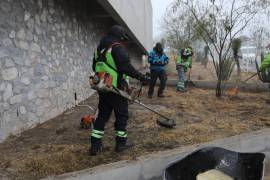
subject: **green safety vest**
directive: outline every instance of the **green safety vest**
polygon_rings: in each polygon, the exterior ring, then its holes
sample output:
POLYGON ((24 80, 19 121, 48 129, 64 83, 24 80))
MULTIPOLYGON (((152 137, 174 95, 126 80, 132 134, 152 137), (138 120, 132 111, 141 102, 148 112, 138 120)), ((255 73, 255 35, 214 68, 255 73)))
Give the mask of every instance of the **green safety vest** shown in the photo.
MULTIPOLYGON (((185 69, 188 69, 190 66, 192 62, 191 61, 191 56, 188 56, 187 59, 182 59, 181 49, 180 52, 177 58, 176 65, 182 65, 180 64, 184 65, 185 69)), ((191 49, 187 48, 190 52, 191 52, 191 49)))
POLYGON ((191 57, 190 56, 183 60, 180 54, 177 58, 176 65, 182 65, 180 64, 184 65, 184 66, 186 69, 190 67, 191 61, 191 57))
MULTIPOLYGON (((112 48, 109 48, 105 53, 105 61, 99 61, 97 53, 95 53, 94 60, 96 61, 95 64, 95 72, 99 73, 100 72, 104 72, 110 74, 112 77, 112 85, 113 87, 117 87, 118 77, 119 75, 117 71, 117 67, 116 67, 114 59, 111 52, 112 48)), ((128 80, 128 76, 126 75, 124 75, 124 77, 126 81, 128 80)))
POLYGON ((270 83, 270 53, 268 53, 265 58, 264 58, 260 67, 260 72, 261 70, 260 74, 262 82, 266 83, 270 83))
POLYGON ((266 69, 270 67, 270 54, 269 52, 263 60, 260 68, 261 71, 265 71, 266 69))

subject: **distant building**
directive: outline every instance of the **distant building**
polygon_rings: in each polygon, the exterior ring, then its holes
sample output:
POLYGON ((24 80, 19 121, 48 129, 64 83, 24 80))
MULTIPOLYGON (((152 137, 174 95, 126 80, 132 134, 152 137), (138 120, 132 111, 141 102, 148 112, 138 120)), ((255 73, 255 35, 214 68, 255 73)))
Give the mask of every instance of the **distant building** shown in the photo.
MULTIPOLYGON (((240 50, 240 54, 242 58, 240 60, 240 65, 242 72, 255 72, 257 71, 256 64, 256 60, 259 66, 261 64, 261 60, 264 55, 266 49, 264 48, 267 48, 266 44, 267 44, 265 39, 263 42, 258 42, 258 40, 250 38, 244 37, 246 38, 241 38, 242 42, 242 46, 240 50), (257 47, 260 46, 261 48, 257 47)), ((268 46, 270 47, 269 44, 268 46)))
POLYGON ((241 71, 246 72, 255 72, 257 71, 256 66, 256 59, 258 62, 257 50, 256 46, 242 46, 241 49, 241 54, 240 63, 241 71))

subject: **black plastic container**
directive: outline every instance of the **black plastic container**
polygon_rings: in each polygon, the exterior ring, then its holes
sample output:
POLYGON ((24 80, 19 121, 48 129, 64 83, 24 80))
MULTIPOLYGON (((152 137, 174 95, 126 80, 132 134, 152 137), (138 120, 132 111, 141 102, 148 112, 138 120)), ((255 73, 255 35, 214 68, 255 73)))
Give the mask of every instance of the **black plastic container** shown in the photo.
POLYGON ((163 175, 163 180, 196 180, 196 176, 201 173, 205 172, 209 170, 214 169, 218 170, 228 175, 236 180, 263 180, 264 172, 264 163, 265 155, 262 153, 240 153, 232 151, 217 147, 207 147, 196 151, 188 155, 184 158, 173 163, 166 168, 163 175))

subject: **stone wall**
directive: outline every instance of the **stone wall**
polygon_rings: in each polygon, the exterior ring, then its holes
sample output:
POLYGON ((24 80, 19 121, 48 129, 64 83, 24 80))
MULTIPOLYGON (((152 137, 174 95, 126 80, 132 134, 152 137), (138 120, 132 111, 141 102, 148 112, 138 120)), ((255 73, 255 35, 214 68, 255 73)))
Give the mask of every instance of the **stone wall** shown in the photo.
POLYGON ((90 96, 92 92, 89 87, 88 82, 88 78, 91 71, 91 64, 92 54, 102 33, 108 28, 103 23, 98 23, 89 17, 87 8, 90 1, 82 0, 2 0, 0 2, 0 141, 4 139, 11 133, 17 133, 23 130, 34 126, 58 115, 74 105, 74 93, 77 93, 79 101, 85 99, 90 96))

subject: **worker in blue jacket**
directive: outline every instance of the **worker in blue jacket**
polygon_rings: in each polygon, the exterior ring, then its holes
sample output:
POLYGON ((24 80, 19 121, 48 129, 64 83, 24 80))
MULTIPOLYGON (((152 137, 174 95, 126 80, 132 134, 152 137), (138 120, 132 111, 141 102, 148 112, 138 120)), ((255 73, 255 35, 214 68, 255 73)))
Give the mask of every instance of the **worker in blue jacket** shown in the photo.
POLYGON ((163 93, 164 90, 166 85, 167 77, 165 66, 168 64, 169 60, 169 59, 166 54, 165 54, 161 43, 156 43, 156 44, 152 51, 149 53, 148 58, 148 63, 150 63, 150 67, 151 77, 149 89, 148 93, 148 97, 151 98, 153 97, 154 89, 156 83, 158 77, 160 81, 160 84, 157 95, 162 98, 163 97, 165 97, 163 93))

